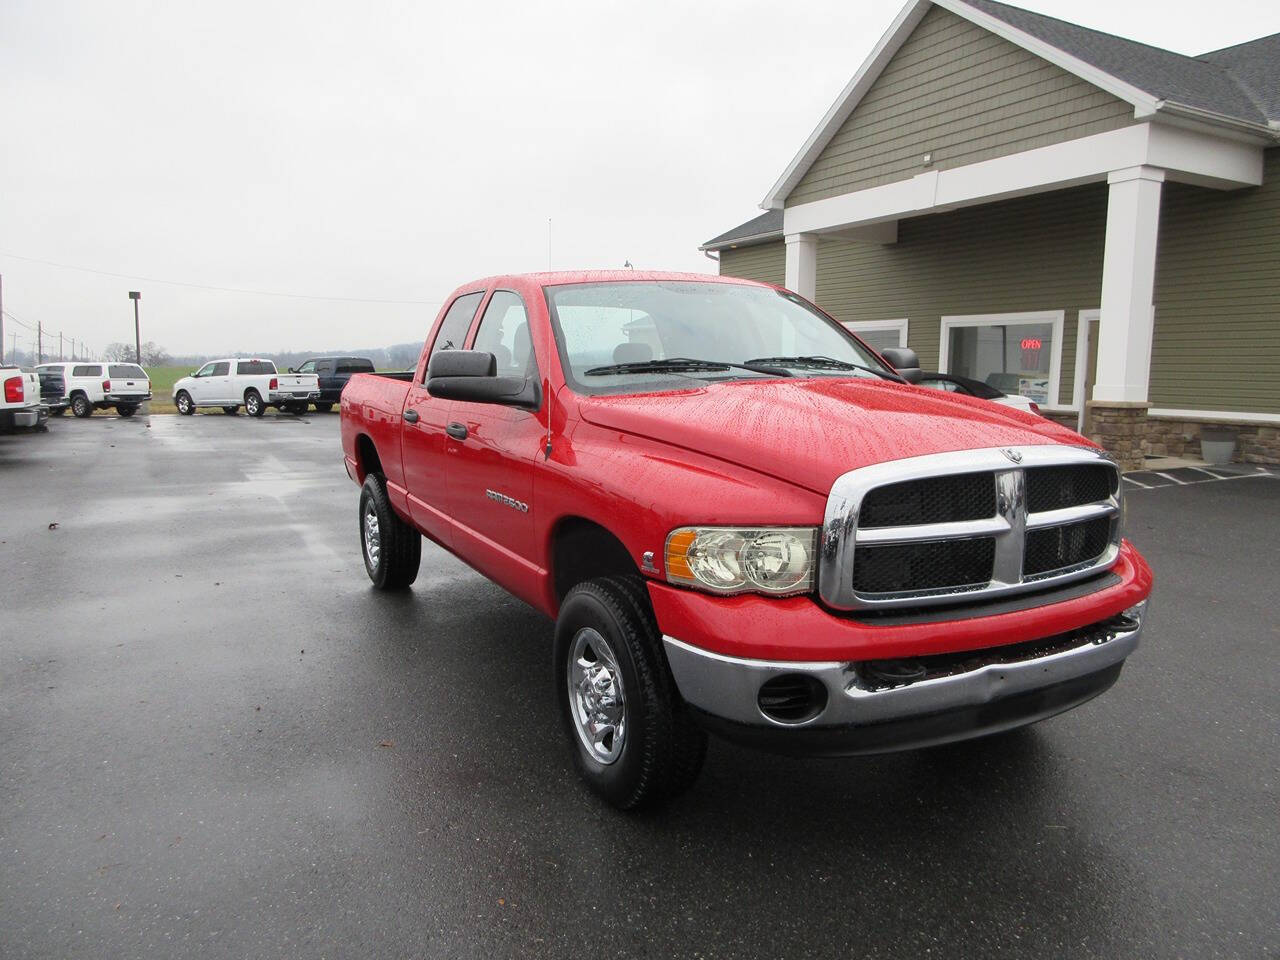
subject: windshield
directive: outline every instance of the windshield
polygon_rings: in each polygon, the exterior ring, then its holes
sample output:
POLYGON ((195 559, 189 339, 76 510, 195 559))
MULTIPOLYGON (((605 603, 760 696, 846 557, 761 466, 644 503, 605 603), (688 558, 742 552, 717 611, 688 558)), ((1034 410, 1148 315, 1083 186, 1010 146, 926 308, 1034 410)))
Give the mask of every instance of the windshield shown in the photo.
POLYGON ((581 393, 626 393, 673 389, 707 381, 780 376, 892 376, 874 354, 839 325, 791 295, 766 287, 699 281, 624 281, 547 287, 547 297, 562 363, 571 386, 581 393))

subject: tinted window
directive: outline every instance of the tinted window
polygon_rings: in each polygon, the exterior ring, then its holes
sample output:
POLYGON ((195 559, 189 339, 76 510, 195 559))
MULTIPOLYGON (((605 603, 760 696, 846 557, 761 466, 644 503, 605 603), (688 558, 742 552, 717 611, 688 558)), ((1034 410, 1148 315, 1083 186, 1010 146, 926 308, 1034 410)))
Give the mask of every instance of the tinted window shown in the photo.
POLYGON ((337 366, 337 372, 350 374, 359 373, 369 373, 374 372, 374 365, 369 360, 355 359, 340 361, 337 366))
POLYGON ((251 360, 237 362, 237 375, 273 375, 277 373, 276 367, 272 361, 266 360, 251 360))
POLYGON ((482 291, 458 297, 450 307, 442 321, 428 359, 428 366, 430 356, 441 350, 457 350, 463 348, 467 332, 483 295, 482 291))
POLYGON ((523 300, 511 291, 497 291, 492 296, 479 326, 472 348, 493 353, 496 359, 497 376, 527 377, 536 371, 527 316, 523 300))
MULTIPOLYGON (((297 372, 305 374, 316 372, 316 362, 309 360, 297 368, 297 372)), ((321 366, 323 369, 323 364, 321 366)))
POLYGON ((115 378, 130 378, 145 379, 146 375, 144 370, 138 366, 133 364, 113 364, 108 366, 108 376, 115 378))
POLYGON ((100 365, 78 365, 73 367, 72 372, 72 376, 81 377, 96 377, 102 375, 102 369, 100 365))
POLYGON ((209 375, 214 376, 225 376, 229 374, 230 368, 230 363, 228 362, 213 363, 213 369, 209 375))

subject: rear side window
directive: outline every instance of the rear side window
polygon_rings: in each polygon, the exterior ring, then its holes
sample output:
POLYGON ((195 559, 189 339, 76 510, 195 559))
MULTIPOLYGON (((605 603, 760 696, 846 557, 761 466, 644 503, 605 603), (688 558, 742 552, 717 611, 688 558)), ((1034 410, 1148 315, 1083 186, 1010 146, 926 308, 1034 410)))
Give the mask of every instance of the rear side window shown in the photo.
POLYGON ((472 320, 483 296, 483 291, 459 296, 450 307, 442 321, 428 359, 428 368, 431 355, 442 350, 457 350, 462 349, 472 320))
POLYGON ((73 367, 72 372, 72 376, 79 377, 97 377, 102 375, 102 367, 99 365, 78 365, 73 367))
POLYGON ((229 362, 214 363, 210 376, 225 376, 229 374, 230 366, 229 362))
POLYGON ((277 371, 273 362, 264 360, 237 361, 237 375, 275 375, 277 371))
POLYGON ((130 378, 145 379, 146 375, 142 368, 133 364, 113 364, 108 366, 108 375, 113 378, 130 378))
POLYGON ((371 362, 364 360, 351 360, 347 361, 341 361, 337 364, 337 368, 336 372, 340 374, 345 373, 349 374, 360 373, 370 373, 374 372, 374 366, 371 362))

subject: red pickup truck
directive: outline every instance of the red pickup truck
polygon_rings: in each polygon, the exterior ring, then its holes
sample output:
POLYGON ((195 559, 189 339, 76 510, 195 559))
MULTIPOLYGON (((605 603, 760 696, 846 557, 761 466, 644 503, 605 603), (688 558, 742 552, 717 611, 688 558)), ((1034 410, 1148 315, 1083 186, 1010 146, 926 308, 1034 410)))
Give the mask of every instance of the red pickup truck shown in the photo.
POLYGON ((608 801, 625 808, 670 798, 694 782, 706 751, 706 731, 782 752, 848 755, 926 746, 1007 730, 1068 710, 1109 688, 1138 642, 1153 576, 1137 550, 1123 537, 1120 474, 1104 452, 1070 430, 1030 413, 909 384, 918 367, 911 351, 873 352, 822 311, 786 289, 727 278, 627 271, 494 277, 459 287, 441 309, 413 374, 353 376, 340 398, 347 473, 361 486, 359 521, 366 569, 378 589, 406 588, 416 578, 424 535, 557 622, 552 664, 564 727, 580 773, 608 801))

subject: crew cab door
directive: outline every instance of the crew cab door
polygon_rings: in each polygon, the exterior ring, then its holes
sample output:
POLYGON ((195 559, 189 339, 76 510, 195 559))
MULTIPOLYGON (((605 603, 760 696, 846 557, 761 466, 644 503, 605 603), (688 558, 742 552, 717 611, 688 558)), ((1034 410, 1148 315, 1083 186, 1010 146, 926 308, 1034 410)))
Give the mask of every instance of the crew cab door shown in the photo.
POLYGON ((402 415, 401 436, 402 461, 408 510, 415 523, 431 537, 446 545, 450 545, 453 524, 447 512, 446 464, 445 443, 450 401, 431 397, 425 387, 426 372, 431 354, 444 349, 461 349, 484 292, 480 291, 461 295, 455 299, 438 323, 429 351, 425 351, 408 394, 402 415))
MULTIPOLYGON (((530 584, 530 574, 542 573, 534 540, 534 477, 545 443, 545 427, 534 412, 506 405, 452 401, 445 441, 448 496, 447 509, 455 523, 453 548, 482 572, 516 592, 530 584)), ((498 376, 539 377, 527 313, 522 297, 512 291, 497 290, 492 293, 470 347, 495 355, 498 376)))

